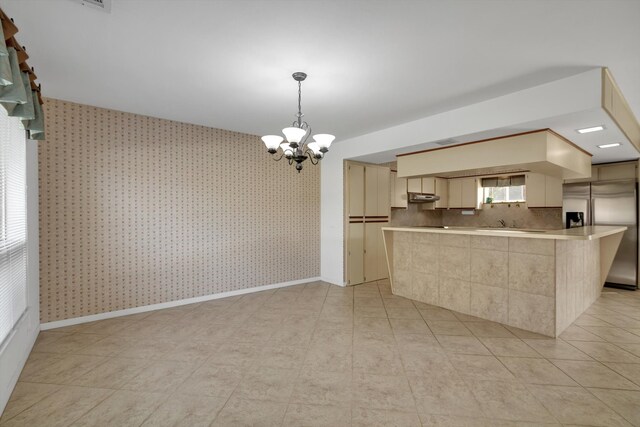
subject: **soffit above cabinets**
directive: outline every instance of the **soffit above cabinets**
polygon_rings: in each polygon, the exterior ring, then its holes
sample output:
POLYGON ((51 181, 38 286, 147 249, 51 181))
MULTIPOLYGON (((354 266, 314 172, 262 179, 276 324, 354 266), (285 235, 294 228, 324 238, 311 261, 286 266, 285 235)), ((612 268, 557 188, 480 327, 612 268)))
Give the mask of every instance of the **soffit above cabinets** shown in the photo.
POLYGON ((585 178, 591 176, 591 154, 549 129, 535 131, 472 142, 466 144, 399 155, 397 159, 398 177, 425 176, 451 177, 490 174, 511 173, 522 171, 530 171, 565 179, 585 178))
MULTIPOLYGON (((489 138, 494 138, 543 129, 551 129, 593 155, 592 162, 596 164, 635 160, 640 157, 640 125, 608 69, 599 68, 557 82, 552 85, 544 85, 528 91, 523 91, 519 97, 514 96, 501 98, 500 108, 494 108, 487 103, 479 104, 473 114, 461 123, 451 119, 430 122, 428 128, 424 129, 414 126, 415 140, 422 137, 424 142, 354 157, 360 161, 379 163, 389 161, 398 156, 410 152, 443 147, 439 144, 444 140, 451 147, 489 138), (520 120, 474 132, 456 133, 457 129, 478 118, 484 123, 509 122, 510 113, 524 110, 529 113, 520 115, 520 120), (602 131, 587 133, 580 133, 576 130, 593 126, 604 126, 602 131), (556 108, 561 100, 570 103, 571 107, 564 110, 556 108), (614 148, 602 149, 597 147, 609 144, 620 144, 614 148), (534 111, 533 105, 542 105, 544 109, 540 111, 534 111), (425 136, 434 132, 438 135, 430 140, 425 136), (446 131, 442 132, 440 126, 446 126, 446 131)), ((405 132, 403 137, 406 141, 412 137, 405 132)), ((367 143, 371 142, 373 138, 367 138, 367 143)))

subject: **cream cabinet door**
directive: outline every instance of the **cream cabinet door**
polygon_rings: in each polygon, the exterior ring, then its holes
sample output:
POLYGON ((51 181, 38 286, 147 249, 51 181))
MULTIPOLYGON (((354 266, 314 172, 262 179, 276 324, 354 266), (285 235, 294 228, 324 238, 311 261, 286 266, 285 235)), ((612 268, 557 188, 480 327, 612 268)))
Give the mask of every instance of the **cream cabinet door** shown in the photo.
POLYGON ((478 206, 478 191, 477 180, 474 178, 464 178, 460 180, 461 182, 461 207, 465 208, 476 209, 478 206))
POLYGON ((435 178, 435 194, 440 196, 440 200, 435 202, 435 208, 446 208, 450 206, 448 206, 449 194, 449 184, 447 179, 439 178, 435 178))
POLYGON ((546 207, 546 180, 544 175, 536 173, 527 173, 526 176, 526 196, 525 194, 526 202, 528 207, 546 207))
POLYGON ((355 216, 364 216, 364 202, 365 198, 364 189, 364 165, 349 164, 347 173, 348 185, 348 216, 352 217, 355 216))
POLYGON ((563 195, 562 180, 554 177, 549 176, 545 176, 545 207, 563 207, 563 195))
POLYGON ((382 234, 382 227, 388 225, 388 223, 373 222, 364 224, 364 281, 367 282, 383 279, 388 277, 386 258, 384 246, 384 240, 382 234))
POLYGON ((435 194, 435 181, 436 179, 432 177, 421 178, 422 189, 422 193, 433 194, 435 194))
POLYGON ((389 216, 390 214, 389 179, 390 175, 390 168, 386 167, 381 167, 377 169, 377 189, 378 193, 377 204, 377 212, 376 216, 389 216))
POLYGON ((613 180, 628 179, 632 179, 636 178, 636 164, 632 163, 627 163, 625 164, 602 166, 599 167, 599 180, 613 180))
POLYGON ((378 168, 366 166, 364 175, 365 177, 364 190, 365 188, 365 203, 364 216, 377 216, 378 208, 378 168))
POLYGON ((365 282, 364 281, 364 255, 365 249, 364 245, 365 231, 365 223, 349 223, 348 228, 347 278, 349 286, 365 282))
POLYGON ((407 192, 410 193, 421 193, 422 191, 422 182, 421 178, 408 178, 407 181, 407 192))
POLYGON ((461 179, 449 179, 449 201, 448 208, 462 208, 462 184, 461 179))
POLYGON ((391 188, 392 197, 391 202, 391 207, 396 208, 407 208, 408 204, 407 197, 407 179, 397 177, 397 172, 390 172, 391 188))
POLYGON ((375 280, 378 280, 379 244, 378 245, 377 235, 380 230, 379 223, 364 223, 364 281, 367 282, 375 280))

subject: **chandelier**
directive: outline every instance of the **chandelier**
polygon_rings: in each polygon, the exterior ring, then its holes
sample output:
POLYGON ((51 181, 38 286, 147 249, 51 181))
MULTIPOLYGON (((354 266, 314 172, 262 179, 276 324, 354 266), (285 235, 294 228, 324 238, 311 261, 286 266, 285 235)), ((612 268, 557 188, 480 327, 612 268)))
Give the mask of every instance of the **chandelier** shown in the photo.
POLYGON ((306 79, 307 74, 303 72, 296 72, 292 74, 293 79, 298 82, 298 112, 296 115, 297 119, 292 123, 291 127, 284 128, 282 131, 285 137, 277 135, 266 135, 261 138, 275 161, 286 159, 292 166, 295 162, 295 167, 298 172, 302 171, 304 161, 308 158, 312 164, 317 165, 329 148, 336 136, 328 134, 319 134, 313 135, 313 141, 307 142, 312 130, 310 126, 302 119, 304 115, 301 111, 301 82, 306 79), (280 156, 272 156, 277 153, 280 148, 280 156))

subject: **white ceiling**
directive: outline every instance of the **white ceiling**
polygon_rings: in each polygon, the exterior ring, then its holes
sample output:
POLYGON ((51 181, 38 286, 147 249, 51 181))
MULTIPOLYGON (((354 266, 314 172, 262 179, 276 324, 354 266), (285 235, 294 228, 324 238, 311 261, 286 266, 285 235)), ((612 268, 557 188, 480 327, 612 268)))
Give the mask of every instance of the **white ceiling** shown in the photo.
POLYGON ((595 67, 608 65, 636 115, 640 117, 640 0, 472 1, 330 1, 271 1, 113 0, 110 14, 67 0, 0 0, 0 4, 19 26, 18 41, 27 47, 45 96, 108 108, 255 134, 275 133, 294 119, 297 87, 289 74, 300 69, 310 74, 303 86, 303 112, 316 133, 335 133, 337 141, 554 80, 595 67))

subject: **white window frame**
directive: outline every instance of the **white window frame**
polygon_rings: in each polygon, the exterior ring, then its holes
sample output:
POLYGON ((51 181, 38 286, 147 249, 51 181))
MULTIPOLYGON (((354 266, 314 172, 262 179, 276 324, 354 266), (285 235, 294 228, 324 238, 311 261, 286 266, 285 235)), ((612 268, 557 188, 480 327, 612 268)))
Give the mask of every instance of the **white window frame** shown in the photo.
POLYGON ((483 187, 483 203, 487 204, 485 200, 489 197, 487 193, 492 190, 498 188, 505 188, 505 195, 506 200, 502 201, 493 201, 489 204, 513 203, 522 203, 526 202, 526 185, 519 186, 494 187, 483 187), (523 195, 522 199, 510 199, 510 189, 516 187, 522 187, 522 195, 523 195))
POLYGON ((9 337, 27 308, 27 229, 26 206, 27 193, 26 178, 26 146, 27 140, 25 131, 20 119, 16 117, 9 117, 5 109, 0 106, 0 292, 0 349, 9 337))

